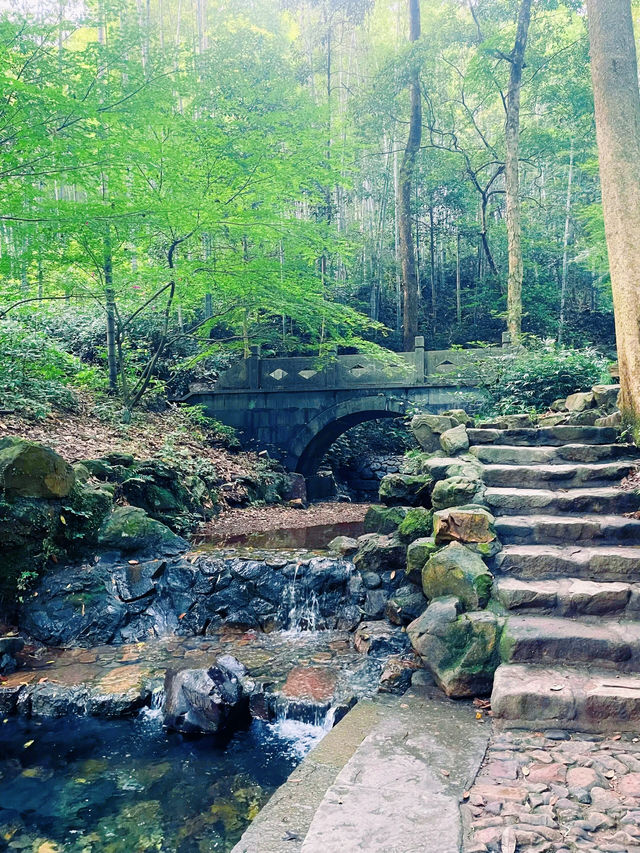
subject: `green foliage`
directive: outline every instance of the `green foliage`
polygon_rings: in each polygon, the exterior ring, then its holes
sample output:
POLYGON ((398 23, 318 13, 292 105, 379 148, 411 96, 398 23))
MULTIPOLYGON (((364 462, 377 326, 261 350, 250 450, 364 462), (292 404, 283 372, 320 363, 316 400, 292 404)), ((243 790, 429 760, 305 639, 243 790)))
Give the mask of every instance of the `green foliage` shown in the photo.
POLYGON ((68 386, 80 388, 95 388, 100 386, 99 375, 95 369, 88 368, 77 359, 52 342, 46 333, 35 328, 30 323, 8 319, 0 319, 0 396, 3 408, 16 411, 29 417, 44 418, 51 410, 74 411, 77 406, 76 396, 68 386))
POLYGON ((488 369, 490 373, 485 379, 485 389, 487 396, 487 410, 493 413, 507 414, 530 410, 540 412, 546 410, 557 399, 563 398, 574 392, 587 390, 597 382, 609 382, 606 359, 595 350, 563 348, 547 342, 526 350, 519 350, 497 358, 488 369))
POLYGON ((188 424, 197 428, 201 436, 210 443, 231 449, 239 449, 241 446, 235 429, 215 419, 208 416, 204 405, 197 405, 195 406, 185 406, 181 408, 181 412, 188 424))
POLYGON ((409 544, 417 539, 430 536, 433 531, 433 511, 420 507, 416 507, 408 510, 405 516, 399 525, 397 533, 399 539, 405 543, 409 544))

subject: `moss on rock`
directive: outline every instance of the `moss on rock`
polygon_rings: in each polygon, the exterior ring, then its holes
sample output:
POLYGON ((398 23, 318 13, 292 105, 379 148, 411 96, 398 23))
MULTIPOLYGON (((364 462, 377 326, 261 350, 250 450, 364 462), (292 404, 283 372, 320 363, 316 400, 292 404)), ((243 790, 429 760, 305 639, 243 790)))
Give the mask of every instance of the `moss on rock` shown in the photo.
POLYGON ((481 558, 457 542, 453 542, 432 556, 422 570, 422 585, 425 596, 429 599, 450 595, 456 596, 466 610, 475 610, 485 607, 490 597, 493 578, 481 558))

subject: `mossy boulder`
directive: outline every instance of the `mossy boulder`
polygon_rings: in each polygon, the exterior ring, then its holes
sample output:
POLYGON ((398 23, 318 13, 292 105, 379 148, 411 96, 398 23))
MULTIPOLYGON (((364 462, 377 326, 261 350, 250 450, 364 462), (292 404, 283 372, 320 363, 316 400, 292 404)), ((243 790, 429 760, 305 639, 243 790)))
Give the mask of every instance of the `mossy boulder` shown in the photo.
POLYGON ((425 537, 414 540, 408 547, 407 552, 406 573, 409 579, 420 586, 422 582, 422 570, 430 558, 436 553, 439 548, 436 544, 433 537, 425 537))
POLYGON ((364 521, 364 527, 365 533, 372 533, 389 534, 394 533, 408 512, 408 507, 396 506, 372 505, 367 511, 364 521))
POLYGON ((433 480, 430 475, 388 474, 381 480, 379 491, 380 502, 388 506, 431 506, 430 496, 433 480))
POLYGON ((433 530, 436 543, 443 544, 454 541, 465 543, 490 543, 496 541, 495 518, 489 511, 479 506, 460 507, 450 507, 434 512, 433 517, 433 530))
POLYGON ((60 510, 60 526, 58 532, 58 540, 72 550, 81 550, 96 543, 101 526, 113 507, 113 495, 112 491, 103 487, 95 487, 77 482, 69 495, 62 503, 60 510))
POLYGON ((440 597, 453 595, 459 599, 464 609, 471 611, 485 607, 490 597, 493 578, 480 556, 472 552, 456 541, 432 555, 422 570, 422 586, 424 594, 429 600, 440 597))
POLYGON ((99 545, 106 549, 115 549, 124 552, 138 551, 146 554, 151 552, 166 553, 178 553, 186 549, 187 543, 163 524, 149 517, 145 511, 140 508, 128 506, 116 508, 107 518, 101 527, 97 537, 99 545))
POLYGON ((437 482, 432 491, 431 499, 434 509, 440 509, 472 503, 482 502, 484 487, 481 481, 461 476, 453 476, 437 482))
POLYGON ((455 418, 451 416, 437 415, 427 413, 423 413, 413 417, 410 428, 419 445, 424 451, 431 452, 438 450, 440 446, 439 437, 446 431, 459 425, 459 421, 455 418))
POLYGON ((409 544, 418 539, 430 536, 433 530, 433 515, 432 511, 422 507, 417 507, 409 509, 397 528, 397 538, 404 543, 409 544))
POLYGON ((0 500, 0 601, 3 605, 11 607, 15 602, 15 598, 40 572, 48 556, 53 550, 53 539, 59 525, 59 502, 40 499, 18 497, 10 502, 0 500))
POLYGON ((72 468, 61 456, 51 449, 36 443, 14 438, 0 439, 0 492, 8 501, 17 497, 47 499, 57 499, 68 496, 75 482, 75 474, 72 468))
POLYGON ((490 694, 495 671, 500 662, 499 647, 502 622, 494 613, 488 611, 472 612, 458 616, 456 599, 451 597, 433 601, 420 617, 407 626, 407 633, 413 647, 446 695, 453 698, 468 698, 490 694))

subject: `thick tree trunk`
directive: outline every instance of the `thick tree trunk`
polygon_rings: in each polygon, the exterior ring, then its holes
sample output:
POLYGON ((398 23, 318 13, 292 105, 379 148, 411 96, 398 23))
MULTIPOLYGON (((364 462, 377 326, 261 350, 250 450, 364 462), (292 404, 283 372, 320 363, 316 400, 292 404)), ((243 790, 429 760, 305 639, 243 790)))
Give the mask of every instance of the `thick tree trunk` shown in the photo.
POLYGON ((506 104, 505 140, 506 146, 505 171, 506 199, 506 213, 508 244, 507 316, 507 326, 513 342, 517 342, 521 336, 523 267, 520 199, 519 194, 519 167, 520 103, 523 67, 530 21, 532 0, 522 0, 519 11, 515 43, 510 58, 510 73, 506 104))
POLYGON ((640 423, 640 101, 636 50, 630 0, 587 0, 591 56, 591 64, 604 215, 614 308, 621 389, 620 403, 624 416, 633 423, 637 433, 640 423))
MULTIPOLYGON (((412 188, 416 156, 420 148, 422 125, 422 110, 419 71, 416 63, 412 72, 410 87, 410 122, 409 133, 402 162, 400 166, 398 196, 399 220, 399 247, 402 270, 403 300, 403 338, 405 351, 413 350, 415 337, 418 331, 418 284, 414 243, 412 237, 412 223, 411 210, 412 188)), ((420 9, 419 0, 409 0, 410 43, 418 40, 420 36, 420 9)))

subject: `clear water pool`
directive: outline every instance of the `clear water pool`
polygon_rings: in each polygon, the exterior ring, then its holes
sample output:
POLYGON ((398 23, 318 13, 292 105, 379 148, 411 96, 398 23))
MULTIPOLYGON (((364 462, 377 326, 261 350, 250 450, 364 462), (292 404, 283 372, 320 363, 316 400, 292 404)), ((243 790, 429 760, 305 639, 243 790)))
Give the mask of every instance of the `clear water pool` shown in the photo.
POLYGON ((260 808, 323 734, 323 728, 287 721, 271 724, 256 721, 224 742, 208 737, 188 738, 164 731, 152 712, 135 719, 118 721, 70 718, 40 723, 14 719, 0 723, 0 837, 10 844, 10 849, 54 853, 65 850, 74 853, 137 853, 141 851, 165 851, 169 853, 199 853, 230 850, 260 808))

